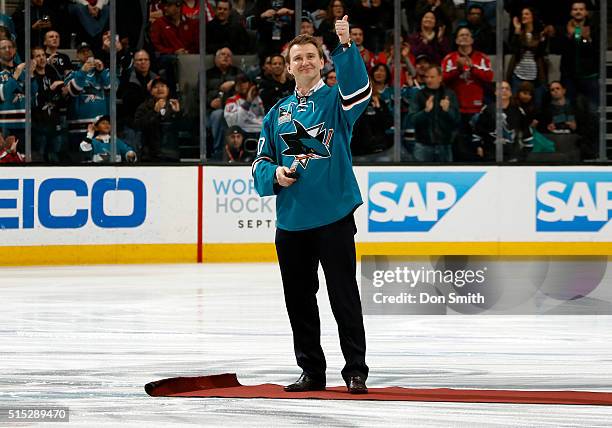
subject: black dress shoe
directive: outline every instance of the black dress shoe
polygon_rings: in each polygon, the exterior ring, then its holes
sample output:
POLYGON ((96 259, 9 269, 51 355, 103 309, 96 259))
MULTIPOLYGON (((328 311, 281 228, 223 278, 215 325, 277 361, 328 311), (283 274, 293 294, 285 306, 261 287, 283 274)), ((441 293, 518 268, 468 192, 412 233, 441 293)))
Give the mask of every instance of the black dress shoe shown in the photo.
POLYGON ((351 376, 348 383, 347 388, 349 393, 354 394, 367 394, 368 390, 365 383, 365 379, 361 376, 351 376))
POLYGON ((311 377, 303 373, 296 382, 293 383, 284 387, 284 391, 289 392, 321 391, 325 390, 326 382, 323 380, 318 380, 311 377))

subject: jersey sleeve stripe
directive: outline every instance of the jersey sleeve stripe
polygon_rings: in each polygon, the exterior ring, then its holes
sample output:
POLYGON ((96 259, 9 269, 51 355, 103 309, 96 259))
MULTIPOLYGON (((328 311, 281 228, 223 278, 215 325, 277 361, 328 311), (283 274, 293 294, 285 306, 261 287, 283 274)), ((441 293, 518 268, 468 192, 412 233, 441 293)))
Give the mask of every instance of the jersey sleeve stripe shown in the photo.
POLYGON ((257 165, 262 161, 268 161, 271 163, 273 163, 273 159, 269 157, 263 156, 258 158, 253 162, 252 167, 252 174, 254 174, 257 165))
POLYGON ((367 91, 364 92, 350 99, 346 100, 342 99, 342 106, 343 110, 349 110, 356 105, 368 100, 371 96, 372 90, 368 83, 367 91))
POLYGON ((346 95, 343 94, 339 86, 338 88, 340 95, 343 100, 349 100, 357 96, 361 93, 365 92, 370 88, 370 84, 369 79, 365 86, 350 94, 346 95))
POLYGON ((76 83, 76 79, 72 78, 69 82, 70 85, 74 86, 75 89, 79 92, 80 92, 84 89, 76 83))

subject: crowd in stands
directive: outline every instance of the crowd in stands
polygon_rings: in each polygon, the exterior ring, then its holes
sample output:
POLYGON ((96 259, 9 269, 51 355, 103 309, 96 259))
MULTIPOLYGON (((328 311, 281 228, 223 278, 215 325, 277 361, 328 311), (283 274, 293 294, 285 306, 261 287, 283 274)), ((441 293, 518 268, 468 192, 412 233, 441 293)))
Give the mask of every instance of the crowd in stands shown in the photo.
MULTIPOLYGON (((25 81, 31 78, 32 98, 32 161, 54 163, 104 162, 110 160, 110 81, 117 78, 117 160, 128 162, 176 162, 184 158, 180 146, 200 144, 199 120, 206 120, 208 158, 232 163, 251 162, 264 115, 276 102, 294 91, 294 82, 286 70, 287 44, 294 36, 296 15, 294 0, 207 0, 201 14, 199 0, 117 0, 117 40, 110 40, 110 0, 24 0, 31 2, 31 21, 26 23, 24 2, 11 14, 0 14, 0 162, 22 162, 25 145, 25 81), (199 118, 199 108, 188 108, 190 95, 181 88, 181 57, 200 54, 200 14, 206 18, 205 52, 212 57, 212 66, 206 70, 206 118, 199 118), (25 26, 31 29, 31 69, 25 70, 25 26), (117 48, 116 77, 110 71, 111 43, 117 48), (235 61, 236 55, 257 59, 246 64, 235 61)), ((410 162, 494 161, 496 157, 496 109, 493 61, 506 61, 500 95, 503 109, 504 161, 523 161, 553 145, 577 147, 583 160, 596 157, 599 98, 599 36, 597 1, 558 0, 553 3, 530 0, 504 0, 503 52, 496 52, 496 0, 402 0, 400 70, 401 159, 410 162)), ((333 22, 348 13, 351 38, 360 51, 371 80, 373 91, 368 107, 355 126, 352 149, 355 161, 376 162, 393 160, 394 88, 393 2, 386 0, 303 0, 300 33, 317 36, 325 52, 324 82, 333 86, 337 81, 330 53, 339 45, 333 22)))

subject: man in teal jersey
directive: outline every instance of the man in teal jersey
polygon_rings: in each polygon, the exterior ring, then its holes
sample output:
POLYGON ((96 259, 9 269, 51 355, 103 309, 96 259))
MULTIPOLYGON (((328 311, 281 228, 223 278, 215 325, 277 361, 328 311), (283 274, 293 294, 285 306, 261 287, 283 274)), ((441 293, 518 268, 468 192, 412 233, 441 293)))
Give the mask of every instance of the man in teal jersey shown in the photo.
POLYGON ((365 361, 366 343, 360 299, 356 280, 355 225, 353 213, 362 202, 352 165, 350 146, 353 125, 367 106, 371 93, 367 72, 357 47, 350 42, 348 16, 336 22, 336 30, 340 44, 332 53, 339 83, 332 87, 326 86, 320 76, 325 61, 320 43, 310 35, 300 35, 288 44, 287 69, 295 78, 296 88, 293 94, 278 101, 264 119, 256 157, 252 167, 256 190, 262 196, 276 195, 277 218, 276 247, 282 278, 286 305, 292 329, 297 362, 304 372, 296 382, 284 388, 289 392, 324 390, 326 383, 326 361, 320 342, 320 323, 316 297, 319 285, 317 271, 320 262, 324 270, 331 307, 338 326, 341 347, 345 360, 342 376, 350 393, 368 393, 365 382, 369 371, 365 361))

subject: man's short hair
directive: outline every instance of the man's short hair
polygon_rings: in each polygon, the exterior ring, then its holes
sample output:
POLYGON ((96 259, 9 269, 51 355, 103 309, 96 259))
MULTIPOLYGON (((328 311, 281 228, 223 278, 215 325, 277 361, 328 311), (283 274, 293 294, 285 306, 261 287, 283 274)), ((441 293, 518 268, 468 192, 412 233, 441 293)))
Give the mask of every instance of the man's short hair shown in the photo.
POLYGON ((44 48, 40 46, 35 46, 31 48, 31 58, 34 58, 34 52, 38 50, 45 52, 45 48, 44 48))
POLYGON ((419 54, 416 58, 416 63, 418 64, 419 62, 424 60, 425 61, 429 64, 431 64, 431 60, 430 55, 422 53, 424 54, 419 54))
POLYGON ((278 53, 270 55, 271 62, 274 58, 278 57, 282 59, 284 64, 286 63, 286 59, 282 54, 278 53))
POLYGON ((427 71, 434 69, 437 71, 438 75, 442 76, 442 69, 440 65, 436 64, 433 64, 428 67, 427 71))
POLYGON ((314 45, 317 49, 320 58, 324 60, 324 54, 322 46, 318 39, 310 35, 304 34, 297 36, 289 42, 287 49, 286 60, 287 64, 291 62, 291 58, 290 53, 292 47, 296 45, 303 45, 310 44, 314 45))
POLYGON ((462 25, 458 27, 455 32, 454 35, 455 39, 459 34, 459 32, 463 30, 467 30, 473 38, 473 31, 468 27, 464 25, 462 25))
POLYGON ((549 89, 553 84, 557 84, 559 85, 564 89, 566 89, 566 87, 561 81, 557 80, 552 80, 548 85, 549 89))
POLYGON ((581 1, 577 0, 578 1, 572 1, 570 7, 570 11, 572 7, 573 9, 574 4, 578 3, 583 4, 584 4, 585 8, 585 9, 589 10, 589 2, 585 1, 586 0, 581 1))
POLYGON ((222 52, 221 51, 225 49, 229 50, 230 54, 233 55, 233 53, 229 47, 225 46, 221 48, 216 51, 215 56, 215 57, 220 56, 218 55, 222 52))
POLYGON ((134 53, 134 57, 139 54, 146 54, 148 59, 150 59, 150 56, 147 50, 143 49, 139 49, 134 53))
POLYGON ((54 29, 53 29, 46 31, 44 35, 45 40, 49 34, 50 33, 56 33, 61 39, 61 37, 58 31, 54 29))
POLYGON ((6 41, 10 42, 13 48, 16 48, 16 44, 14 40, 9 38, 2 38, 1 37, 0 42, 5 41, 6 41))
POLYGON ((224 3, 228 3, 230 11, 232 8, 232 4, 230 0, 217 0, 216 6, 217 5, 222 2, 224 3))

